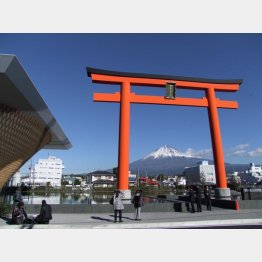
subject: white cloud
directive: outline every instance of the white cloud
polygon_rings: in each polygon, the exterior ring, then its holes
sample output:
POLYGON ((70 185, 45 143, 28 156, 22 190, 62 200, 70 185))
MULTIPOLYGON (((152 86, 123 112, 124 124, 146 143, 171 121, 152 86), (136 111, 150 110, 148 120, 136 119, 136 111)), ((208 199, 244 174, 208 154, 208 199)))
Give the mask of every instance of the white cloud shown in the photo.
POLYGON ((260 147, 252 151, 250 151, 248 152, 248 156, 254 157, 261 156, 262 156, 262 147, 260 147))
POLYGON ((185 153, 193 157, 205 158, 209 158, 212 157, 212 149, 203 149, 196 151, 194 149, 190 148, 188 148, 185 153))
POLYGON ((231 152, 226 156, 247 156, 247 154, 246 150, 237 150, 233 152, 231 152))
MULTIPOLYGON (((262 147, 260 147, 252 151, 247 151, 246 149, 251 146, 248 144, 240 144, 231 149, 226 155, 229 157, 235 156, 236 157, 253 157, 262 156, 262 147)), ((197 151, 191 148, 188 148, 185 153, 190 156, 193 157, 205 158, 209 158, 213 157, 212 150, 213 149, 202 149, 197 151)))
POLYGON ((241 144, 236 146, 232 149, 235 151, 239 150, 243 150, 248 147, 249 147, 249 144, 241 144))
POLYGON ((227 154, 228 157, 235 156, 241 157, 249 155, 248 154, 246 150, 247 147, 249 147, 249 144, 241 144, 236 146, 230 150, 229 151, 227 154))

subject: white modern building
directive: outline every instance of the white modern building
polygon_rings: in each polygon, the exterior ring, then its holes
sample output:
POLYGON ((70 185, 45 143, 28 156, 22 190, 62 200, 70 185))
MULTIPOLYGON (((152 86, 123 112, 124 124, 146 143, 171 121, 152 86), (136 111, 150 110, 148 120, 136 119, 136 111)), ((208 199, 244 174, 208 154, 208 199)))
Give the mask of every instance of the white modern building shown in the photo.
POLYGON ((254 163, 250 163, 249 169, 246 172, 246 174, 248 174, 255 178, 257 181, 258 182, 262 180, 262 167, 260 166, 255 166, 255 164, 254 163))
POLYGON ((62 160, 54 156, 50 156, 46 159, 39 159, 37 163, 32 167, 29 170, 29 176, 21 181, 25 183, 25 184, 30 185, 34 187, 41 186, 46 186, 49 181, 51 187, 60 187, 61 185, 62 175, 64 167, 62 160))
POLYGON ((7 183, 7 187, 16 187, 21 185, 21 174, 19 169, 8 181, 7 183))
POLYGON ((186 186, 186 178, 184 177, 180 177, 176 176, 175 179, 175 181, 177 185, 186 186))
POLYGON ((208 161, 201 161, 197 163, 198 165, 193 167, 189 167, 185 169, 184 174, 186 178, 187 182, 189 185, 198 183, 209 184, 216 184, 215 168, 214 165, 212 165, 208 164, 208 161))
POLYGON ((164 180, 162 181, 163 185, 165 185, 171 187, 180 186, 184 186, 186 185, 186 181, 185 177, 179 176, 175 176, 173 177, 168 177, 164 180))

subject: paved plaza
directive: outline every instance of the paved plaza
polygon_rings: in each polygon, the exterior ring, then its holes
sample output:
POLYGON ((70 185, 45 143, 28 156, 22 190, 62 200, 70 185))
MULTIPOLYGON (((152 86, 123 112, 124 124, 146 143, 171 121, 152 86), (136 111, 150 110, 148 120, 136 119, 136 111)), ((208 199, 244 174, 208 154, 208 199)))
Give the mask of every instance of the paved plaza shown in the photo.
MULTIPOLYGON (((180 212, 142 212, 142 220, 138 221, 134 220, 134 213, 123 213, 123 222, 113 223, 114 219, 113 213, 87 213, 83 214, 73 213, 66 214, 56 213, 53 214, 53 218, 50 222, 50 224, 41 225, 37 224, 31 225, 9 225, 7 220, 3 218, 0 219, 0 229, 168 229, 217 228, 262 228, 262 210, 258 209, 232 210, 215 208, 213 211, 208 211, 204 210, 200 213, 180 212)), ((35 216, 38 214, 27 214, 30 216, 35 216)))

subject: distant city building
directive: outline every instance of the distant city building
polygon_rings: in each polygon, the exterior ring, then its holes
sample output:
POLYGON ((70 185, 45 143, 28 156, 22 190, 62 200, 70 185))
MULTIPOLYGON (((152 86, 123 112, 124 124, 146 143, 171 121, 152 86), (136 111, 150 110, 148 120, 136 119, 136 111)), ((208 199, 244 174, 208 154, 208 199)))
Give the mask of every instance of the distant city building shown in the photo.
POLYGON ((38 161, 33 168, 31 167, 30 166, 29 172, 29 176, 23 179, 22 182, 23 182, 27 185, 36 186, 46 186, 49 181, 51 187, 60 187, 61 183, 62 175, 64 167, 62 160, 53 156, 49 156, 48 159, 39 159, 38 161))
POLYGON ((251 175, 256 178, 258 182, 262 180, 262 167, 260 166, 255 166, 255 164, 254 163, 250 163, 250 166, 249 171, 248 169, 246 173, 251 175))
POLYGON ((166 179, 162 181, 162 184, 166 186, 173 187, 175 188, 177 186, 184 186, 186 185, 186 181, 185 177, 181 176, 171 176, 173 177, 168 176, 167 178, 166 176, 166 179))
POLYGON ((240 175, 242 182, 243 180, 245 184, 256 184, 258 182, 262 181, 262 167, 260 166, 255 166, 255 164, 250 162, 249 169, 244 172, 239 173, 239 177, 240 175))
POLYGON ((156 186, 160 186, 159 182, 155 179, 153 179, 145 177, 140 177, 139 180, 139 184, 142 184, 156 186))
POLYGON ((8 181, 6 185, 8 187, 16 187, 21 185, 21 174, 19 169, 8 181))
POLYGON ((137 180, 138 182, 137 177, 138 179, 137 174, 132 174, 130 170, 129 172, 129 179, 128 177, 129 181, 128 179, 129 185, 129 186, 133 186, 137 185, 137 180))
POLYGON ((216 184, 215 168, 214 165, 212 165, 208 164, 208 161, 201 161, 197 163, 198 165, 193 167, 189 167, 185 169, 184 174, 186 178, 187 182, 187 184, 194 184, 198 183, 205 184, 216 184))
POLYGON ((185 186, 186 184, 186 178, 184 177, 180 177, 176 176, 175 179, 175 183, 178 185, 185 186))
POLYGON ((113 173, 106 171, 98 170, 93 172, 92 172, 88 174, 90 177, 90 179, 89 180, 92 187, 113 187, 113 186, 115 183, 115 176, 113 173))
POLYGON ((62 184, 67 187, 82 187, 80 188, 84 189, 88 187, 87 180, 88 177, 87 174, 72 174, 68 175, 68 174, 66 175, 62 175, 62 184))

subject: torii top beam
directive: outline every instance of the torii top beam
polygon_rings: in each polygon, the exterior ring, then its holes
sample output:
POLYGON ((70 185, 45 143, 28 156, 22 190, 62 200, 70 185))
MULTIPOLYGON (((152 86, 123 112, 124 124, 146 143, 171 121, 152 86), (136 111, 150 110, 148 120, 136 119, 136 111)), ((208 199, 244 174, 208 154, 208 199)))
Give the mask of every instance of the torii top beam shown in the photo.
MULTIPOLYGON (((177 88, 183 89, 200 90, 205 90, 206 92, 210 89, 215 91, 230 92, 235 92, 239 90, 239 86, 243 83, 241 79, 213 79, 189 77, 152 74, 133 73, 112 71, 87 67, 87 73, 94 83, 118 84, 122 84, 127 82, 131 85, 136 86, 146 86, 165 87, 166 84, 171 82, 175 83, 177 88)), ((137 95, 134 93, 130 93, 130 103, 157 104, 187 106, 208 107, 208 101, 207 97, 199 98, 186 98, 166 99, 162 96, 157 96, 137 95)), ((94 93, 94 101, 99 102, 120 102, 120 92, 113 93, 115 94, 101 93, 94 93)), ((216 108, 227 108, 234 109, 238 108, 238 103, 235 101, 227 101, 216 98, 216 108)))

